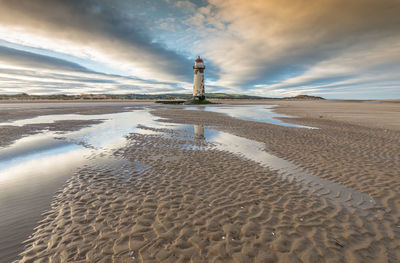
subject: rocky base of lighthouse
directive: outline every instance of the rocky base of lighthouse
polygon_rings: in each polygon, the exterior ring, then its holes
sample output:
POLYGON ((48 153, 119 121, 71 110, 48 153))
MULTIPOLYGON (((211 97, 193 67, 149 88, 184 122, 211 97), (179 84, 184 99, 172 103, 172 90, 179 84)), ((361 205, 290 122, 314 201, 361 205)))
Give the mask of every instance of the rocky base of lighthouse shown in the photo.
POLYGON ((194 100, 202 101, 205 100, 205 96, 194 96, 193 99, 194 100))
POLYGON ((187 101, 183 104, 186 105, 192 105, 207 104, 218 104, 220 103, 215 103, 205 99, 200 100, 198 99, 192 99, 187 101))

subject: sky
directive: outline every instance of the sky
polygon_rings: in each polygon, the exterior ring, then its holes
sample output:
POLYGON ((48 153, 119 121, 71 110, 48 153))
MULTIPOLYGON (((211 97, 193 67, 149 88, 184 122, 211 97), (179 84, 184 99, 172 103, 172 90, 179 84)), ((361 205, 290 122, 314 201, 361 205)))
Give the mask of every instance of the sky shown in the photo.
POLYGON ((0 0, 0 94, 76 94, 89 93, 124 94, 191 93, 193 78, 193 62, 200 55, 206 64, 205 77, 206 92, 220 92, 275 97, 295 96, 301 94, 320 96, 331 99, 400 99, 400 0, 191 0, 0 0))

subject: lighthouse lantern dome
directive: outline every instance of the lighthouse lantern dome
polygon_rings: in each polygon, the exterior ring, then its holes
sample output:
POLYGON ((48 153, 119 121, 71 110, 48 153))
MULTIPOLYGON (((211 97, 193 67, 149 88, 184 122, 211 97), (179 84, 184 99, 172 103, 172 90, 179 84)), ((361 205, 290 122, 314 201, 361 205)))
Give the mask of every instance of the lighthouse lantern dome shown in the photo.
POLYGON ((205 68, 203 60, 200 58, 200 56, 198 56, 198 57, 195 61, 193 69, 194 68, 199 68, 199 69, 203 68, 203 69, 205 68))
POLYGON ((200 62, 204 62, 203 61, 200 57, 199 55, 198 58, 194 61, 198 63, 200 62))

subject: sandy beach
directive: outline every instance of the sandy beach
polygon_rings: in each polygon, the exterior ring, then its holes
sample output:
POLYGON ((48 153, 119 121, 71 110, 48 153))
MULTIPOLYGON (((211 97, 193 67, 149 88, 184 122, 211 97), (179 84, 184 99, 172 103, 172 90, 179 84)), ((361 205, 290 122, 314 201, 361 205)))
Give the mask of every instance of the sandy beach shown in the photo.
MULTIPOLYGON (((400 262, 400 128, 398 120, 400 115, 400 103, 383 102, 375 103, 334 101, 222 101, 221 107, 240 107, 244 105, 277 105, 272 111, 298 117, 294 118, 279 117, 284 122, 310 127, 315 129, 291 127, 237 118, 218 112, 209 111, 201 107, 185 109, 185 106, 171 106, 137 103, 114 103, 108 106, 100 105, 47 106, 32 109, 3 107, 0 122, 9 124, 0 127, 0 150, 6 150, 23 138, 50 132, 62 142, 78 143, 79 156, 86 156, 84 161, 74 161, 74 170, 66 172, 51 184, 45 197, 38 201, 40 208, 22 233, 5 232, 8 226, 1 220, 0 244, 6 244, 7 240, 25 239, 24 246, 14 246, 11 250, 0 249, 0 254, 6 261, 31 262, 400 262), (118 128, 123 123, 137 123, 120 135, 124 142, 110 146, 98 146, 90 140, 77 141, 76 133, 107 124, 104 119, 114 114, 121 114, 121 121, 110 124, 103 129, 118 128), (85 115, 85 119, 63 119, 51 123, 16 125, 15 121, 47 115, 54 116, 68 114, 85 115), (139 119, 147 114, 151 120, 145 122, 139 119)), ((89 134, 104 141, 108 134, 101 136, 98 129, 89 134)), ((21 186, 2 180, 0 187, 21 186)), ((6 205, 14 204, 11 197, 6 205)), ((10 208, 10 213, 19 214, 10 208)), ((52 178, 51 169, 48 178, 52 178)))

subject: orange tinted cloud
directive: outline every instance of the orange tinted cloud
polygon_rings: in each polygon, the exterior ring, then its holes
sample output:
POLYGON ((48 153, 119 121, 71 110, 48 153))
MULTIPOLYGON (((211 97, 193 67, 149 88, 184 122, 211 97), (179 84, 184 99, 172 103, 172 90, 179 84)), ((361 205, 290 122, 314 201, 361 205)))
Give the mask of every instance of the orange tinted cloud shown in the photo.
MULTIPOLYGON (((272 81, 278 82, 288 74, 306 74, 310 70, 317 71, 312 67, 317 66, 321 67, 335 62, 335 70, 331 67, 326 67, 325 76, 314 74, 315 78, 327 76, 332 79, 340 66, 344 69, 338 77, 353 74, 363 74, 363 67, 369 67, 365 63, 384 67, 400 63, 400 53, 396 53, 397 49, 387 48, 400 45, 400 1, 394 0, 377 1, 373 0, 260 0, 249 1, 229 0, 209 0, 213 10, 213 19, 226 24, 226 29, 220 34, 209 35, 209 42, 199 43, 199 48, 203 48, 203 52, 221 69, 219 83, 223 85, 236 86, 238 91, 248 83, 257 84, 272 81), (351 59, 357 59, 360 73, 355 71, 353 66, 351 72, 345 71, 351 59), (371 60, 371 51, 380 55, 371 60)), ((393 79, 398 76, 393 73, 393 79)), ((256 90, 262 94, 262 89, 256 90)))

